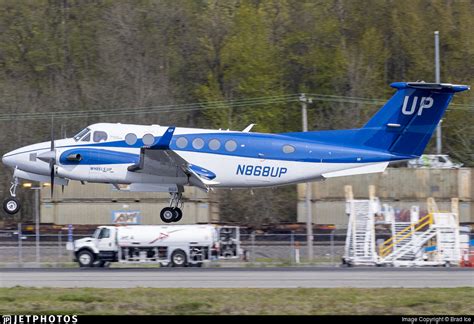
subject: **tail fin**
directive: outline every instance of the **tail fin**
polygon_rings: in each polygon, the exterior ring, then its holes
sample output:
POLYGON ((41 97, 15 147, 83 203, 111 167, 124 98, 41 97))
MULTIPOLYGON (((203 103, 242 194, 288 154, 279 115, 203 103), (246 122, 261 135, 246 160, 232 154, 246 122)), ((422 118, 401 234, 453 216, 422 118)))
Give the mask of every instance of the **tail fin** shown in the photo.
POLYGON ((468 90, 468 86, 463 85, 441 84, 418 82, 398 82, 390 85, 398 90, 394 95, 356 135, 363 145, 387 151, 394 154, 406 156, 418 156, 422 154, 453 96, 457 92, 468 90))

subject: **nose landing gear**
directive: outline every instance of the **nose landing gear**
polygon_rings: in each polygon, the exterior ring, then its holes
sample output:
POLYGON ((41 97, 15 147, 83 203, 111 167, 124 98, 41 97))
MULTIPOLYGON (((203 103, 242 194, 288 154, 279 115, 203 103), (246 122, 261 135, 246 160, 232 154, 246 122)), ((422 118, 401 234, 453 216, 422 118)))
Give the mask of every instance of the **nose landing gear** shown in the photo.
POLYGON ((20 209, 21 205, 19 201, 16 197, 16 189, 19 184, 18 178, 14 178, 14 179, 10 188, 10 193, 11 197, 8 198, 3 201, 3 208, 5 212, 12 215, 17 213, 20 209))
POLYGON ((160 213, 160 217, 163 222, 168 223, 177 222, 182 219, 183 214, 181 208, 183 204, 182 201, 182 192, 177 192, 179 193, 171 193, 172 196, 170 202, 170 207, 163 208, 160 213))

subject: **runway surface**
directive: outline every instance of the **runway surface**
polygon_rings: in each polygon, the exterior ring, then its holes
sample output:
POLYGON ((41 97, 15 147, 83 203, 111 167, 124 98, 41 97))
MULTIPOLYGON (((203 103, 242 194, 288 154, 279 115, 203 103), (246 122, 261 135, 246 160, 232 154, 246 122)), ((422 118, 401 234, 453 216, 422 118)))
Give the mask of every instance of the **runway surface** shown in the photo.
POLYGON ((318 288, 342 288, 346 287, 363 288, 381 288, 392 287, 415 288, 424 288, 474 287, 474 270, 465 268, 417 268, 413 269, 401 268, 230 268, 178 269, 174 268, 152 269, 137 269, 108 268, 104 269, 0 269, 0 287, 24 286, 37 287, 69 287, 121 288, 140 287, 171 288, 318 288))

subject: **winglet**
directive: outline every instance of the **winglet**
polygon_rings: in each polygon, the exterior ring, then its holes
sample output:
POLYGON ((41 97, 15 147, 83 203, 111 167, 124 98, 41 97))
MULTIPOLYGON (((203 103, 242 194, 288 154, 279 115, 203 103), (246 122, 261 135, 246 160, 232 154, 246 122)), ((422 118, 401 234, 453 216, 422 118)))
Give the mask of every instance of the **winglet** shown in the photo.
POLYGON ((168 149, 176 127, 172 126, 173 127, 169 127, 160 138, 157 143, 151 146, 150 149, 161 149, 165 150, 168 149))

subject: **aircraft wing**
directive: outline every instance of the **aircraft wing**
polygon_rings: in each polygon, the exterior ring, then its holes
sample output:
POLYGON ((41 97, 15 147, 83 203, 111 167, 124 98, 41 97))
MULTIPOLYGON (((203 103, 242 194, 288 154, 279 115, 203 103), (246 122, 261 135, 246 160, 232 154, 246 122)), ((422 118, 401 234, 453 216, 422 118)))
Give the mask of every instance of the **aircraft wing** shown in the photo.
POLYGON ((128 167, 129 171, 169 177, 187 177, 189 184, 207 191, 210 185, 218 183, 209 178, 209 171, 195 166, 189 163, 176 152, 170 149, 169 145, 171 141, 175 128, 176 127, 170 127, 160 139, 157 143, 149 147, 145 147, 141 148, 140 159, 138 163, 128 167))

